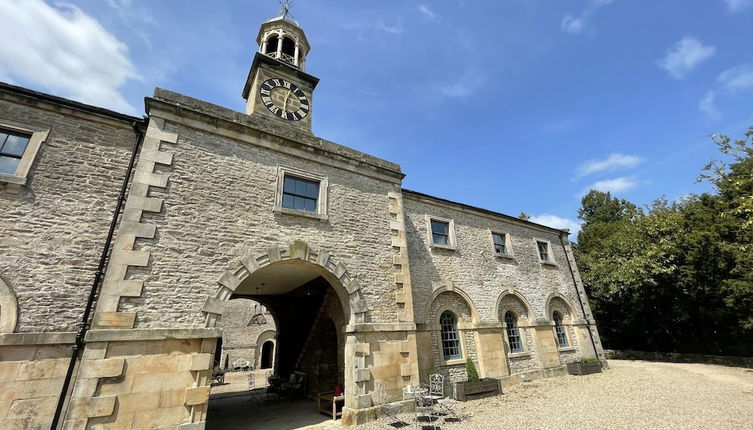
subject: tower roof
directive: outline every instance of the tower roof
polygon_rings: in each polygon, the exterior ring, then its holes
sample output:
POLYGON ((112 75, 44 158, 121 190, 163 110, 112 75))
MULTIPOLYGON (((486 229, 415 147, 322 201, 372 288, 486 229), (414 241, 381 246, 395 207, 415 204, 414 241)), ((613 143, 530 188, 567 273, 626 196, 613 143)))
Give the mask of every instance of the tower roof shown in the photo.
POLYGON ((265 22, 269 23, 277 21, 284 21, 289 23, 299 28, 300 28, 300 24, 295 20, 288 14, 284 14, 271 18, 265 22))

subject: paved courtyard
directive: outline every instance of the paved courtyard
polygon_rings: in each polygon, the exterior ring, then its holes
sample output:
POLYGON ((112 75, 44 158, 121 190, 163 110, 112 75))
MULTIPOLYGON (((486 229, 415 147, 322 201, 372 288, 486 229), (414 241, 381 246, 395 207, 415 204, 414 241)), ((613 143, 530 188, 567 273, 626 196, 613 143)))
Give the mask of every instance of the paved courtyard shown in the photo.
MULTIPOLYGON (((530 382, 509 388, 500 396, 458 404, 456 411, 466 419, 458 424, 438 423, 444 429, 621 429, 686 429, 707 428, 730 429, 753 429, 753 369, 697 364, 655 363, 651 362, 610 360, 610 369, 604 373, 580 377, 570 376, 530 382)), ((383 423, 372 423, 357 428, 364 430, 392 428, 383 423)), ((241 428, 256 429, 252 418, 241 428)), ((326 428, 333 428, 330 421, 326 428)))

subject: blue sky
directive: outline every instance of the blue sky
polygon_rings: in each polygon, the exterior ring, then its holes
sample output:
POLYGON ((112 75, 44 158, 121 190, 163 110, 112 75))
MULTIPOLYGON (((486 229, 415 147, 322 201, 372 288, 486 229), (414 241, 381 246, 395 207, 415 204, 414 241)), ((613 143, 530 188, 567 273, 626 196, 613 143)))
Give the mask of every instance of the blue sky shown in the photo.
MULTIPOLYGON (((522 210, 544 224, 576 229, 580 195, 592 187, 644 205, 663 195, 671 200, 709 189, 707 185, 694 183, 701 167, 717 154, 707 135, 717 132, 739 137, 753 122, 753 0, 641 0, 373 1, 298 0, 292 11, 314 46, 307 60, 307 71, 321 79, 313 99, 313 128, 316 135, 398 163, 407 175, 404 187, 517 216, 522 210)), ((241 91, 256 47, 255 40, 260 23, 276 14, 280 4, 272 0, 230 0, 219 2, 176 0, 84 0, 69 2, 34 0, 2 0, 0 12, 10 23, 0 27, 0 80, 137 115, 143 114, 143 99, 157 86, 242 111, 241 91)))

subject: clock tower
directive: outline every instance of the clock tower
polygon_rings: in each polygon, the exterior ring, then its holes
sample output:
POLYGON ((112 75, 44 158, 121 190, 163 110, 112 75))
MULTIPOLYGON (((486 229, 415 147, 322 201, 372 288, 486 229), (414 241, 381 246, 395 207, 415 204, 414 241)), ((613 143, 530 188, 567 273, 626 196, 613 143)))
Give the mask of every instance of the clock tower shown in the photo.
POLYGON ((311 132, 312 94, 319 79, 305 72, 306 56, 311 49, 304 32, 296 21, 289 15, 289 3, 285 3, 279 16, 270 19, 261 25, 257 38, 259 49, 256 53, 242 94, 246 102, 246 114, 266 116, 287 125, 311 132))

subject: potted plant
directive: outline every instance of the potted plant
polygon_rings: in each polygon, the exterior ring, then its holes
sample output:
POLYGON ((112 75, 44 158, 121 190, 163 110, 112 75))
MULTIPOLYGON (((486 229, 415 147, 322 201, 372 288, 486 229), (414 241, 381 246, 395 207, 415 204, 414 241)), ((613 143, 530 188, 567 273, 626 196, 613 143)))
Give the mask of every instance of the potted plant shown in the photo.
POLYGON ((500 385, 499 380, 492 378, 486 378, 480 379, 474 363, 470 357, 466 361, 466 365, 467 381, 463 382, 455 382, 456 399, 462 401, 470 400, 496 395, 500 393, 500 385))
POLYGON ((582 357, 572 362, 567 364, 567 370, 570 375, 586 375, 596 373, 601 373, 602 369, 601 362, 597 358, 593 357, 582 357))

